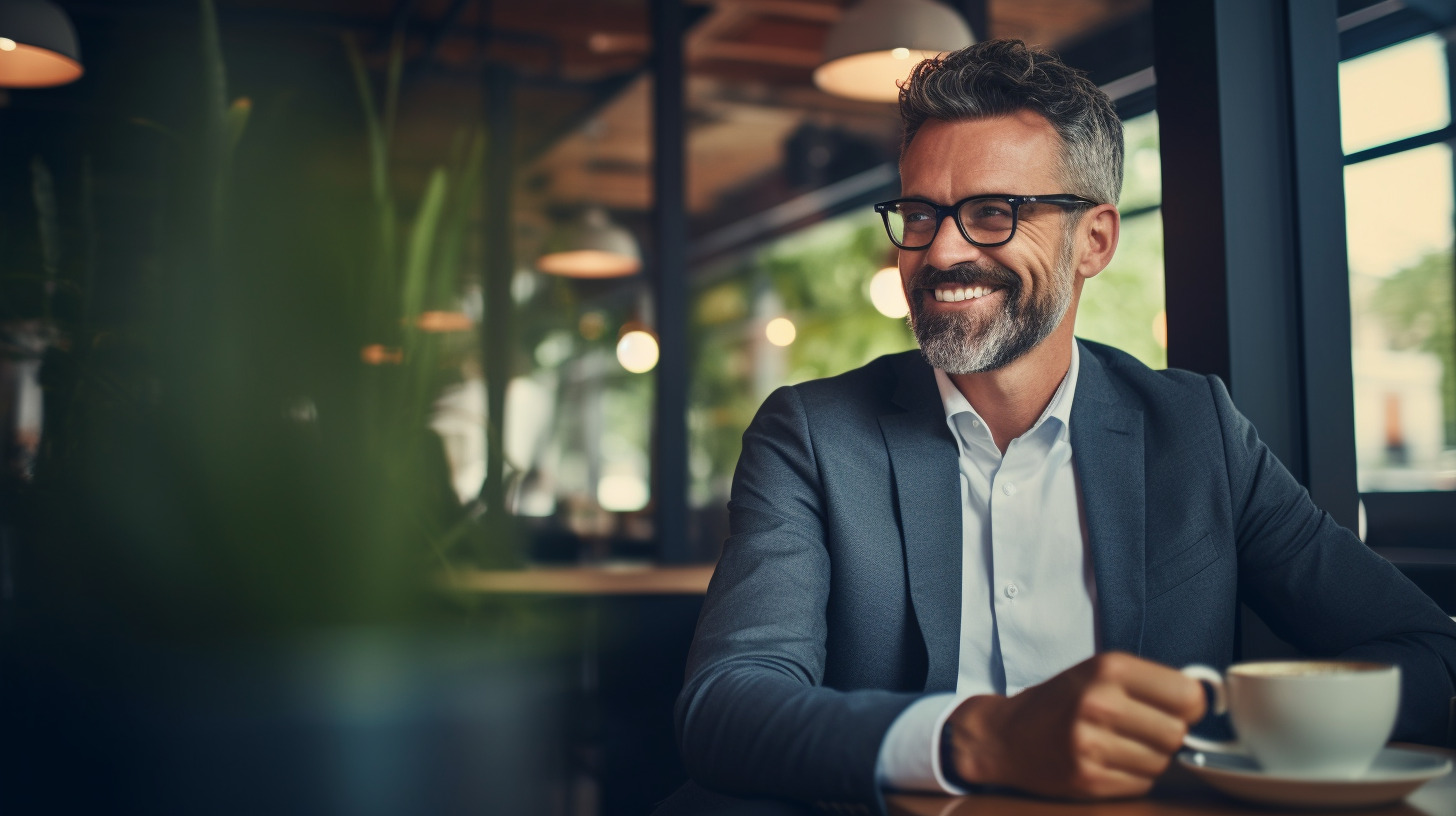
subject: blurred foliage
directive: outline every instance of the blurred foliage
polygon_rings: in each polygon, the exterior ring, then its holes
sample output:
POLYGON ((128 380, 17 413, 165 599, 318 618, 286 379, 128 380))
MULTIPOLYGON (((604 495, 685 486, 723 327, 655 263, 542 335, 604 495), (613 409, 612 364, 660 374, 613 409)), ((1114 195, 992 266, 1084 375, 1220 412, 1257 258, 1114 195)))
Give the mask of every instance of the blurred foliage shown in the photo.
POLYGON ((1124 139, 1125 147, 1124 178, 1119 207, 1123 214, 1161 205, 1161 162, 1158 119, 1155 111, 1124 121, 1124 139))
POLYGON ((1452 249, 1429 253, 1417 262, 1382 280, 1376 289, 1369 305, 1386 330, 1391 347, 1396 350, 1418 350, 1433 354, 1441 361, 1445 435, 1449 445, 1456 440, 1456 276, 1452 249))
POLYGON ((1165 317, 1165 302, 1162 222, 1158 207, 1161 201, 1159 134, 1156 113, 1148 113, 1125 122, 1126 163, 1123 192, 1119 207, 1124 216, 1118 249, 1108 268, 1085 284, 1077 315, 1076 336, 1121 348, 1152 368, 1167 367, 1167 350, 1155 334, 1154 322, 1165 317))
POLYGON ((1078 337, 1107 344, 1127 352, 1153 368, 1167 368, 1167 350, 1159 342, 1154 329, 1155 322, 1165 310, 1162 223, 1159 211, 1152 211, 1123 221, 1118 250, 1109 266, 1085 284, 1079 305, 1075 332, 1078 337))
POLYGON ((701 505, 723 499, 741 448, 741 436, 763 399, 777 386, 845 372, 882 355, 916 347, 905 320, 888 318, 874 309, 867 292, 872 274, 895 261, 878 216, 871 212, 856 212, 804 229, 734 262, 731 268, 695 294, 692 327, 693 378, 690 395, 690 438, 694 503, 701 505), (796 340, 786 348, 775 347, 763 336, 766 322, 780 316, 789 318, 797 328, 796 340))
MULTIPOLYGON (((424 425, 434 397, 478 344, 472 332, 434 334, 415 327, 422 311, 458 308, 458 272, 467 251, 469 215, 477 201, 484 134, 461 134, 447 163, 431 171, 418 204, 402 207, 390 189, 389 136, 398 95, 401 51, 392 50, 381 116, 357 50, 348 47, 364 112, 367 161, 352 170, 368 195, 320 178, 305 125, 293 125, 281 97, 258 106, 270 124, 254 139, 254 103, 228 96, 227 70, 211 1, 200 0, 199 90, 171 119, 138 122, 159 146, 121 157, 121 173, 152 178, 150 236, 139 244, 143 275, 126 282, 129 310, 113 309, 106 323, 88 319, 90 269, 72 269, 67 279, 84 302, 59 318, 66 339, 45 361, 46 434, 32 495, 41 509, 41 569, 53 583, 41 603, 69 620, 179 637, 249 636, 315 626, 405 622, 432 605, 430 580, 451 547, 467 541, 469 555, 482 563, 509 560, 494 541, 483 540, 452 494, 441 443, 424 425), (369 347, 381 347, 383 364, 366 365, 369 347)), ((44 174, 37 172, 37 205, 48 213, 44 174)), ((94 230, 91 216, 69 216, 94 230)))

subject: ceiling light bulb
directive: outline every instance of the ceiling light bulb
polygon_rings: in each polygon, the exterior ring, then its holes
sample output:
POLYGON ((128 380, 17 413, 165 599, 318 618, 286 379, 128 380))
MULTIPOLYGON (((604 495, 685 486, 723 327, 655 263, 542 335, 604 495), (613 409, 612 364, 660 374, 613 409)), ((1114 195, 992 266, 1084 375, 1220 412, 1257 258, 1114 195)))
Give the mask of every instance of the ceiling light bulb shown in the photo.
POLYGON ((575 278, 607 278, 628 276, 636 273, 641 268, 641 255, 636 240, 628 230, 611 220, 606 211, 600 207, 591 207, 585 211, 579 220, 562 231, 554 242, 557 248, 538 258, 536 265, 541 272, 575 278))
POLYGON ((65 84, 80 78, 84 72, 80 59, 80 50, 73 25, 64 11, 48 0, 4 0, 0 5, 0 31, 5 34, 0 40, 0 88, 41 88, 65 84))
POLYGON ((899 93, 899 84, 905 80, 914 66, 924 59, 968 46, 976 40, 963 18, 957 11, 933 0, 865 0, 849 9, 831 29, 825 42, 824 61, 814 72, 814 83, 823 91, 843 97, 871 101, 896 101, 899 93))

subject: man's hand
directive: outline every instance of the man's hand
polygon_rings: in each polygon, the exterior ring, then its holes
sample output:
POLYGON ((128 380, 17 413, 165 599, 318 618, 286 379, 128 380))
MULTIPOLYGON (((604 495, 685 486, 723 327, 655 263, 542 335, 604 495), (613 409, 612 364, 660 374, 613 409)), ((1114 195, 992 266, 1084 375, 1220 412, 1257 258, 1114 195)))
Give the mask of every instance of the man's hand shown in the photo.
POLYGON ((958 706, 947 722, 946 768, 966 783, 1008 786, 1043 795, 1079 799, 1130 797, 1146 794, 1180 746, 1189 726, 1204 715, 1205 699, 1199 683, 1173 669, 1123 652, 1098 655, 1010 698, 993 695, 970 697, 958 706))

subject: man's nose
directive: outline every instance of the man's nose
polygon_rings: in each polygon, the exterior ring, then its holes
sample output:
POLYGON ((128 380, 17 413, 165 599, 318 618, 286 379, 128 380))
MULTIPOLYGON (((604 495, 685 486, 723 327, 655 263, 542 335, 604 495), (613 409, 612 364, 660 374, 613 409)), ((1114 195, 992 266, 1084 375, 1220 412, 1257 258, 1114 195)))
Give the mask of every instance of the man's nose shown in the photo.
POLYGON ((982 258, 983 249, 969 242, 961 232, 954 216, 948 216, 942 220, 930 246, 926 248, 925 262, 937 268, 946 269, 959 263, 976 262, 982 258))

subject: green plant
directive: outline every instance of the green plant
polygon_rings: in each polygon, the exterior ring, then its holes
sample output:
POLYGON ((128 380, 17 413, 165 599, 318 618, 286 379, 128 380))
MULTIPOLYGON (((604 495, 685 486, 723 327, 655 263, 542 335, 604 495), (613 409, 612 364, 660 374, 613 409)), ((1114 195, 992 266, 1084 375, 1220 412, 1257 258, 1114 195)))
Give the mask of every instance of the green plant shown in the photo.
POLYGON ((120 325, 70 324, 70 345, 47 362, 51 383, 49 444, 35 492, 43 504, 54 612, 80 621, 112 617, 122 625, 171 636, 255 635, 306 627, 405 622, 432 605, 433 577, 466 540, 477 560, 507 560, 502 547, 483 537, 450 490, 439 440, 425 426, 435 397, 474 346, 474 334, 428 332, 419 319, 430 310, 454 309, 479 176, 484 134, 462 134, 450 162, 433 170, 410 219, 389 190, 388 136, 398 93, 400 49, 392 50, 383 117, 377 116, 358 50, 348 47, 365 112, 371 201, 365 204, 294 171, 310 162, 299 134, 284 129, 271 143, 252 139, 253 101, 231 98, 212 0, 200 0, 202 93, 192 114, 168 125, 140 121, 170 148, 158 172, 158 230, 140 308, 120 325), (370 365, 360 351, 378 346, 389 364, 370 365))

